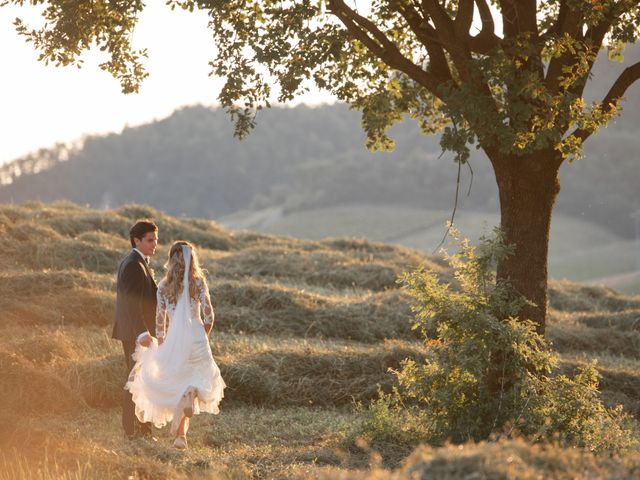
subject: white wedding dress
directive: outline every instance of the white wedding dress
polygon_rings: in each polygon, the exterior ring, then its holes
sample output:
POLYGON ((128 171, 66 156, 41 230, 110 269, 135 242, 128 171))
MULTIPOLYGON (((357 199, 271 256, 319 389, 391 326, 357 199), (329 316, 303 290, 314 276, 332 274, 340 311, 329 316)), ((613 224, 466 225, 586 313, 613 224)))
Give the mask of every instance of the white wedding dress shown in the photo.
MULTIPOLYGON (((161 305, 166 306, 166 314, 169 318, 169 326, 163 343, 159 346, 155 338, 148 348, 138 344, 133 356, 136 363, 125 386, 132 394, 136 415, 141 422, 152 422, 156 427, 160 427, 173 420, 174 414, 179 415, 176 408, 182 396, 189 387, 195 387, 197 391, 193 414, 204 412, 217 414, 225 385, 218 367, 213 358, 207 335, 200 317, 200 300, 190 298, 188 284, 188 273, 190 268, 191 252, 187 245, 182 246, 185 263, 185 275, 183 281, 183 290, 175 305, 168 303, 162 292, 162 288, 158 289, 159 310, 161 305)), ((159 311, 159 315, 164 315, 164 311, 159 311)))

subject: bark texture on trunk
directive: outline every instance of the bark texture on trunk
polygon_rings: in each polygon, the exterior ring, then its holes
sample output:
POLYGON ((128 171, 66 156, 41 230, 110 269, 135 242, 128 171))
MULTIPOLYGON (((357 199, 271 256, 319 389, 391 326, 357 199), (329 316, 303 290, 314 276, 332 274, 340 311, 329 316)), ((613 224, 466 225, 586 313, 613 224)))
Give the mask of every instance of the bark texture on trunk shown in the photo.
POLYGON ((505 235, 506 243, 515 245, 515 254, 500 262, 497 269, 497 278, 508 280, 516 290, 536 306, 524 306, 519 318, 532 320, 538 325, 537 330, 544 335, 547 312, 547 289, 548 271, 547 267, 550 226, 553 206, 560 188, 558 174, 561 161, 558 157, 540 154, 527 157, 505 158, 494 164, 499 193, 501 210, 501 227, 505 235))

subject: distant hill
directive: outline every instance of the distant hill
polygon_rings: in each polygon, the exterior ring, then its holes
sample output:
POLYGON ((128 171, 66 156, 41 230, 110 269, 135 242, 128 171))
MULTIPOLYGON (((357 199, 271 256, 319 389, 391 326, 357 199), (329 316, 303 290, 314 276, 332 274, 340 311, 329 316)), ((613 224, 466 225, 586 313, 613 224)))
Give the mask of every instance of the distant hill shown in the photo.
MULTIPOLYGON (((29 168, 28 164, 16 170, 25 173, 0 189, 0 201, 51 200, 66 199, 98 207, 116 206, 131 201, 151 204, 172 213, 214 217, 243 209, 279 205, 295 210, 320 205, 332 205, 352 202, 450 205, 456 165, 446 158, 437 159, 440 153, 437 137, 421 137, 414 126, 408 123, 397 129, 398 149, 392 154, 371 154, 364 146, 364 135, 359 125, 359 114, 341 105, 320 107, 274 108, 260 114, 258 127, 245 141, 232 138, 232 126, 225 112, 201 107, 183 108, 166 119, 103 137, 88 138, 81 150, 65 154, 69 159, 56 162, 48 157, 47 167, 29 168)), ((495 203, 495 194, 489 169, 478 166, 473 195, 476 203, 495 203)), ((43 156, 43 151, 32 160, 43 156)))
MULTIPOLYGON (((441 157, 437 136, 423 137, 410 121, 392 130, 398 145, 394 153, 371 153, 366 150, 358 112, 351 111, 344 105, 316 107, 274 108, 260 113, 256 130, 244 142, 232 138, 232 126, 225 112, 196 106, 182 109, 165 119, 110 135, 88 138, 80 149, 71 150, 59 147, 35 153, 0 168, 0 202, 46 201, 65 199, 99 208, 114 207, 131 202, 150 204, 172 214, 216 218, 243 210, 252 212, 276 207, 287 213, 352 205, 373 205, 416 209, 445 210, 452 209, 456 167, 449 154, 441 157)), ((630 89, 622 117, 587 143, 585 160, 564 166, 561 175, 562 188, 556 211, 600 226, 623 238, 631 239, 636 231, 630 215, 640 208, 640 190, 638 184, 637 126, 640 122, 640 88, 636 85, 630 89)), ((465 195, 471 178, 470 171, 464 170, 460 209, 492 213, 498 212, 497 190, 492 170, 482 152, 474 152, 471 161, 474 175, 470 198, 465 195)), ((586 95, 599 99, 624 65, 599 62, 586 95)), ((640 50, 634 46, 627 53, 627 63, 640 58, 640 50)))

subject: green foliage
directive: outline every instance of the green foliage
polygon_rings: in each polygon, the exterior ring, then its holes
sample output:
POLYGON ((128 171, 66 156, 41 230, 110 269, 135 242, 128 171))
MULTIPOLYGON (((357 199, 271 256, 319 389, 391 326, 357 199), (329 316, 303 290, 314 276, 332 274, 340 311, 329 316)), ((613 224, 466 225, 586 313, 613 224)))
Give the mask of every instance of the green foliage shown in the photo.
MULTIPOLYGON (((123 93, 138 92, 141 83, 148 75, 141 62, 147 57, 146 49, 135 50, 131 44, 132 34, 144 5, 142 1, 117 0, 113 1, 80 2, 72 1, 29 2, 44 4, 42 15, 45 21, 40 29, 32 29, 19 18, 15 21, 16 31, 27 38, 40 53, 39 60, 59 66, 82 66, 81 54, 94 45, 110 57, 100 64, 100 68, 108 72, 119 80, 123 93)), ((9 4, 25 4, 25 0, 1 0, 0 7, 9 4)))
POLYGON ((364 439, 379 445, 384 443, 393 444, 415 445, 424 442, 437 443, 439 439, 434 434, 436 428, 427 411, 407 406, 403 403, 401 396, 396 386, 388 395, 378 386, 378 397, 370 402, 366 411, 361 403, 356 404, 356 411, 363 414, 363 420, 356 433, 361 434, 364 439))
POLYGON ((390 395, 382 395, 371 406, 369 419, 364 428, 365 433, 376 440, 394 438, 400 442, 418 439, 438 443, 448 440, 456 442, 485 439, 494 433, 512 434, 515 430, 537 439, 556 440, 594 450, 608 450, 629 447, 633 442, 633 434, 624 424, 626 420, 620 410, 606 410, 598 395, 598 373, 593 364, 587 365, 573 378, 563 375, 551 376, 557 357, 531 321, 516 317, 524 301, 507 283, 496 281, 492 266, 511 252, 498 229, 492 238, 483 238, 476 249, 467 240, 459 241, 455 229, 453 234, 460 251, 447 258, 454 272, 455 284, 442 283, 437 275, 422 268, 400 278, 414 301, 415 318, 413 328, 421 331, 424 339, 425 361, 406 359, 395 374, 400 387, 390 395))
POLYGON ((596 368, 596 363, 592 362, 581 368, 573 378, 561 374, 542 382, 541 394, 537 407, 530 410, 529 425, 522 424, 523 430, 542 440, 557 438, 568 444, 581 446, 598 451, 612 451, 638 444, 637 427, 623 411, 621 406, 610 409, 606 409, 599 397, 598 387, 600 376, 596 368))

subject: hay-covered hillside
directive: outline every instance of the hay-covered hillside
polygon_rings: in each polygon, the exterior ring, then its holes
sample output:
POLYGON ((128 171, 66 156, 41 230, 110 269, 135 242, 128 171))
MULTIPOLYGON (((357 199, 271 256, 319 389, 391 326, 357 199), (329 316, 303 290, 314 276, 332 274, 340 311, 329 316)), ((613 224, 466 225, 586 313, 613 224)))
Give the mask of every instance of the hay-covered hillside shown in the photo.
MULTIPOLYGON (((387 478, 394 467, 396 478, 410 478, 415 472, 442 471, 440 478, 459 478, 479 470, 482 478, 632 478, 640 472, 640 461, 631 456, 612 460, 540 446, 531 446, 520 440, 452 448, 417 450, 404 465, 397 464, 412 448, 375 451, 353 440, 352 434, 362 415, 353 405, 376 397, 377 384, 388 391, 394 382, 388 368, 397 368, 403 358, 423 356, 422 345, 410 327, 411 312, 408 298, 398 287, 396 277, 422 263, 448 277, 442 262, 410 249, 360 240, 342 239, 306 241, 245 231, 230 233, 211 221, 172 217, 146 207, 128 206, 112 211, 92 210, 68 203, 0 206, 0 333, 0 478, 300 478, 345 475, 356 478, 387 478), (196 244, 207 273, 217 319, 211 339, 213 351, 228 386, 220 416, 198 416, 192 424, 191 448, 185 454, 172 449, 166 432, 158 432, 160 442, 124 441, 119 424, 121 389, 126 374, 120 344, 108 338, 114 310, 115 272, 119 261, 129 250, 127 231, 137 218, 151 218, 159 225, 161 244, 152 264, 159 279, 170 242, 183 238, 196 244)), ((551 321, 548 332, 567 369, 597 357, 602 375, 601 394, 608 405, 621 404, 634 416, 640 418, 640 297, 629 297, 604 288, 557 282, 551 289, 551 321)))

